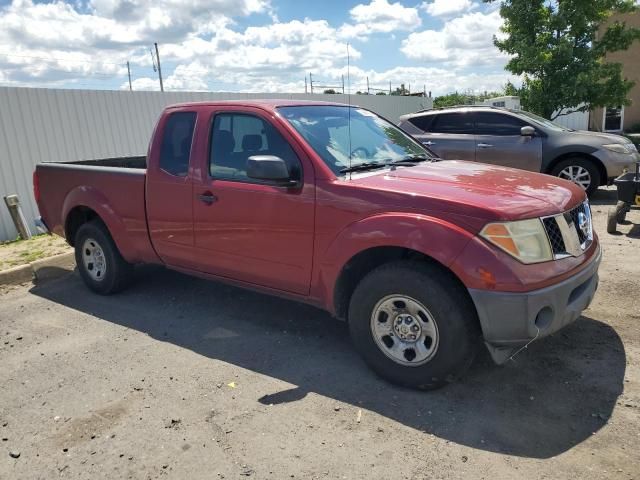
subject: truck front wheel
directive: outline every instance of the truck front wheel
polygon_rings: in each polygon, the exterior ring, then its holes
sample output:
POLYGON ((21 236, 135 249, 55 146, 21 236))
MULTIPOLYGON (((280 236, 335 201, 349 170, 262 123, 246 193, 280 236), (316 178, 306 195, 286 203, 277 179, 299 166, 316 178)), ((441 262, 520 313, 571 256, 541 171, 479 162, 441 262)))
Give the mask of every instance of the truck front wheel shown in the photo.
POLYGON ((459 378, 470 365, 475 355, 480 338, 476 311, 469 297, 455 280, 438 265, 406 261, 383 265, 366 275, 356 288, 350 302, 349 313, 349 327, 354 344, 369 366, 382 377, 396 384, 426 390, 436 389, 459 378))
POLYGON ((115 293, 125 288, 131 281, 133 266, 123 259, 107 229, 101 222, 95 220, 84 224, 77 231, 74 243, 75 247, 75 257, 77 266, 84 283, 94 292, 104 295, 115 293))

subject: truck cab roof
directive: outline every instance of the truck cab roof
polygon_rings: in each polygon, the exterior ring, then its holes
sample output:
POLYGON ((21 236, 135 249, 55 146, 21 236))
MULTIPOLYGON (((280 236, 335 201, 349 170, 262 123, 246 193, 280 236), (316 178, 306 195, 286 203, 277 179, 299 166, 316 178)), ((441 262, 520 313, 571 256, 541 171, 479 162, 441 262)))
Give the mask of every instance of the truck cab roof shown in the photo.
POLYGON ((234 100, 212 101, 190 102, 186 102, 169 105, 166 109, 195 107, 220 106, 254 107, 273 110, 279 107, 290 106, 349 106, 348 104, 336 102, 316 101, 289 99, 253 99, 251 100, 234 100))

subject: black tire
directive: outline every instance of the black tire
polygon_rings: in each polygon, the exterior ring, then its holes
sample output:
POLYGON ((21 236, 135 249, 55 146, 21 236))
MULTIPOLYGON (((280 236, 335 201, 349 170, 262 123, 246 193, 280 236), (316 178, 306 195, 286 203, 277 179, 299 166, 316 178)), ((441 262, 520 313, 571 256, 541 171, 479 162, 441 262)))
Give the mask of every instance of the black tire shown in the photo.
POLYGON ((397 261, 377 268, 371 272, 358 284, 351 298, 348 317, 351 336, 356 348, 370 367, 380 376, 393 383, 408 387, 426 390, 436 389, 456 380, 468 369, 474 359, 481 337, 476 310, 466 291, 440 266, 423 262, 397 261), (426 362, 417 366, 406 366, 390 358, 375 341, 372 329, 372 319, 375 307, 381 300, 394 295, 403 295, 419 302, 428 310, 437 327, 437 349, 426 362))
POLYGON ((108 295, 120 291, 130 284, 133 274, 133 266, 123 259, 108 230, 102 222, 95 220, 82 225, 77 231, 74 242, 76 263, 81 276, 85 284, 93 291, 102 295, 108 295), (95 272, 91 262, 87 265, 84 259, 84 255, 89 250, 84 250, 86 241, 93 246, 97 245, 101 249, 104 268, 104 275, 100 278, 95 278, 91 271, 95 272))
POLYGON ((566 179, 560 174, 566 169, 570 167, 582 167, 589 173, 590 181, 589 186, 585 189, 587 196, 591 197, 601 184, 601 175, 598 166, 591 160, 581 157, 576 156, 567 159, 560 162, 551 170, 550 174, 554 176, 566 179))
POLYGON ((626 222, 626 215, 630 210, 630 204, 627 203, 623 201, 618 201, 616 205, 615 212, 616 213, 617 223, 622 224, 626 222))
POLYGON ((613 234, 617 232, 617 226, 618 220, 617 213, 616 209, 612 208, 610 208, 608 212, 607 219, 607 227, 606 229, 608 234, 613 234))

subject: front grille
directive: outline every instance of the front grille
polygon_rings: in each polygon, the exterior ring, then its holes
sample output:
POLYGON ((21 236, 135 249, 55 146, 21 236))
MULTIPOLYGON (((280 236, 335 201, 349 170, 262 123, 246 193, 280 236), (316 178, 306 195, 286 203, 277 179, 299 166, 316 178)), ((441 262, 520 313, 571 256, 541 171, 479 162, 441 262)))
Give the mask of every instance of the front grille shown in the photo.
POLYGON ((548 217, 543 219, 543 223, 550 241, 552 251, 554 255, 562 254, 566 253, 566 249, 562 234, 559 228, 555 217, 548 217))
POLYGON ((580 244, 584 244, 588 238, 586 234, 579 228, 579 221, 578 217, 580 213, 587 214, 585 210, 585 204, 581 204, 575 208, 568 212, 573 222, 576 227, 576 231, 577 231, 580 244))
POLYGON ((553 254, 556 259, 563 258, 567 256, 578 256, 589 247, 593 239, 591 221, 591 213, 587 202, 585 202, 562 214, 541 218, 550 243, 553 254), (586 227, 584 231, 582 227, 586 227))

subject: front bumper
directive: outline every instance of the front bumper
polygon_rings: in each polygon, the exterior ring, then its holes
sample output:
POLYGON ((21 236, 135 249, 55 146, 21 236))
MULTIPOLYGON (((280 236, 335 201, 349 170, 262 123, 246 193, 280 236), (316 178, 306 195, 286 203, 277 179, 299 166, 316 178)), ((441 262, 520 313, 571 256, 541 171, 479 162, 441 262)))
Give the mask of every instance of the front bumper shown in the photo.
POLYGON ((626 171, 632 171, 636 162, 640 161, 640 153, 636 152, 627 154, 612 152, 605 149, 600 149, 592 154, 601 161, 607 173, 607 179, 602 179, 603 181, 612 179, 622 174, 626 171))
POLYGON ((550 335, 577 319, 583 310, 587 308, 592 300, 598 285, 598 269, 601 259, 600 247, 598 244, 598 252, 590 261, 589 265, 573 277, 548 287, 525 293, 516 293, 485 290, 468 289, 476 307, 485 342, 495 362, 503 363, 518 349, 532 340, 550 335))

